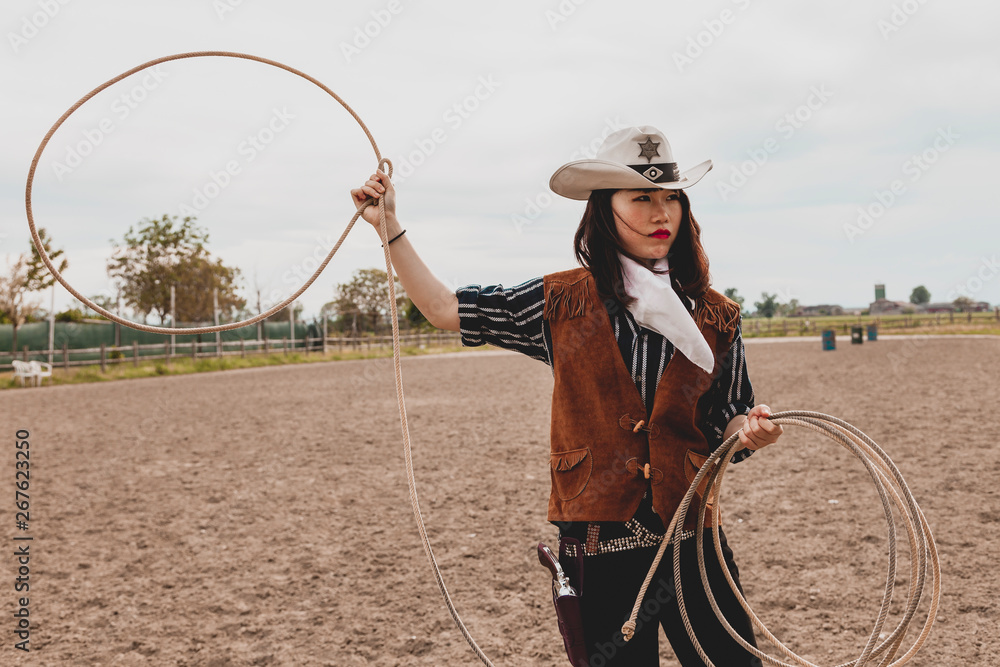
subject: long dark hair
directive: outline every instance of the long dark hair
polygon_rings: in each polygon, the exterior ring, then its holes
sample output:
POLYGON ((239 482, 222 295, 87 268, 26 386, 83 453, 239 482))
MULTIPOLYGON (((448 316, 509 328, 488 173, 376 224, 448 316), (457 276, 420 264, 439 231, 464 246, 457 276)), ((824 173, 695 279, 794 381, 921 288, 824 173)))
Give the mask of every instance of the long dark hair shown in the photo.
MULTIPOLYGON (((618 256, 618 252, 640 263, 644 261, 628 252, 621 245, 611 205, 611 198, 616 190, 612 189, 593 190, 574 237, 574 247, 576 256, 581 265, 591 271, 595 279, 599 295, 605 301, 612 299, 628 307, 634 300, 625 293, 621 263, 618 256)), ((690 210, 690 201, 684 190, 677 190, 682 207, 682 217, 677 236, 668 255, 670 267, 669 272, 674 289, 679 293, 697 299, 712 285, 708 259, 700 240, 700 228, 690 210)))

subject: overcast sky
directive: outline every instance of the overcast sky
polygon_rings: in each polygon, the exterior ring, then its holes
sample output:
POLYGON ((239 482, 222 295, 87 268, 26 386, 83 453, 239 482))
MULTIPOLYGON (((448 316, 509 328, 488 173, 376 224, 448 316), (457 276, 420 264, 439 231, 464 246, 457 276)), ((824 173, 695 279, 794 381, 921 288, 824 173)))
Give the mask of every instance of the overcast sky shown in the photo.
MULTIPOLYGON (((731 0, 683 3, 591 0, 481 2, 194 0, 150 3, 118 0, 7 0, 0 16, 3 155, 0 165, 0 251, 8 258, 30 247, 23 195, 29 163, 42 137, 63 112, 92 88, 150 58, 199 50, 239 51, 284 62, 321 80, 355 108, 397 170, 399 216, 426 263, 448 284, 512 284, 573 265, 572 236, 585 204, 554 197, 546 186, 553 171, 567 161, 592 155, 606 133, 624 126, 652 124, 665 132, 682 170, 710 158, 716 167, 689 192, 709 256, 716 289, 736 287, 750 304, 763 290, 806 304, 868 305, 875 283, 884 282, 890 299, 907 300, 913 287, 924 284, 937 302, 965 294, 990 303, 1000 302, 1000 232, 997 217, 1000 97, 1000 5, 986 0, 913 0, 834 2, 731 0)), ((121 82, 88 102, 59 129, 41 159, 34 191, 36 222, 49 230, 71 264, 65 278, 85 294, 111 293, 104 265, 114 240, 142 218, 194 213, 211 235, 209 249, 243 272, 246 296, 258 288, 274 303, 297 289, 354 213, 347 191, 364 181, 377 165, 374 152, 357 123, 324 91, 284 71, 246 60, 202 58, 171 62, 121 82)), ((300 300, 313 316, 355 269, 384 265, 375 230, 360 222, 332 263, 300 300)), ((69 304, 72 296, 59 287, 57 310, 69 304)))

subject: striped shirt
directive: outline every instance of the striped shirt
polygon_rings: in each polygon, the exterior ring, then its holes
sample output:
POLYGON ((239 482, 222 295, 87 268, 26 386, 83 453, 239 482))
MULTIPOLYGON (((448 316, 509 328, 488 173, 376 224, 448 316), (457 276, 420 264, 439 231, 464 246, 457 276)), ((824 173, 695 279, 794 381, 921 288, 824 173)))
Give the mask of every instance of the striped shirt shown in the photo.
MULTIPOLYGON (((519 352, 553 366, 553 354, 551 332, 547 321, 543 319, 544 287, 542 278, 536 278, 513 287, 469 285, 457 290, 462 343, 466 346, 490 345, 519 352)), ((645 405, 648 415, 652 413, 654 396, 662 374, 674 351, 674 346, 661 334, 638 325, 629 311, 619 303, 608 304, 608 313, 619 350, 645 405)), ((720 445, 727 425, 734 416, 748 413, 754 404, 753 390, 746 369, 743 341, 738 326, 729 354, 723 361, 723 368, 711 385, 701 428, 712 451, 720 445)), ((662 523, 653 510, 648 492, 634 519, 654 532, 664 533, 662 523)), ((623 524, 602 523, 602 537, 618 539, 635 533, 623 524)), ((751 450, 743 449, 733 455, 732 462, 739 462, 752 454, 751 450)), ((563 535, 578 532, 563 525, 563 535)))
MULTIPOLYGON (((465 346, 490 345, 519 352, 552 366, 553 356, 551 334, 547 321, 542 318, 544 303, 543 278, 536 278, 511 288, 496 285, 483 288, 478 285, 468 285, 457 290, 462 341, 465 346)), ((651 415, 655 392, 662 374, 674 351, 673 344, 659 333, 639 326, 630 312, 618 303, 609 308, 610 321, 620 352, 646 407, 647 413, 651 415)), ((748 413, 754 404, 753 390, 746 369, 743 341, 738 328, 724 366, 709 391, 711 396, 701 428, 712 450, 721 444, 725 428, 734 416, 748 413)), ((734 463, 750 456, 750 450, 742 450, 734 456, 734 463)))

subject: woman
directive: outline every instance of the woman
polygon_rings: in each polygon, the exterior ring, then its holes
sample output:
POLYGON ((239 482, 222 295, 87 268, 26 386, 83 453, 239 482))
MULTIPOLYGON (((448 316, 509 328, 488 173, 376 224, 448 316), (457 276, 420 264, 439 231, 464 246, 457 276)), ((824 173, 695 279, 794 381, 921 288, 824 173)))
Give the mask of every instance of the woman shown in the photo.
MULTIPOLYGON (((671 517, 703 460, 725 439, 738 432, 741 449, 733 457, 737 462, 780 437, 781 427, 768 421, 769 407, 756 405, 745 365, 737 305, 709 287, 708 263, 685 190, 711 170, 710 160, 680 173, 664 135, 651 126, 624 129, 607 136, 595 159, 574 161, 558 169, 549 182, 554 193, 588 203, 573 241, 580 268, 544 276, 509 289, 471 285, 452 292, 422 263, 395 215, 395 190, 381 171, 351 193, 357 207, 368 198, 386 197, 387 231, 393 265, 409 297, 434 326, 462 332, 464 345, 492 344, 518 351, 548 363, 554 372, 550 466, 552 484, 547 518, 559 527, 561 537, 578 538, 584 551, 583 620, 590 665, 641 667, 658 664, 658 624, 662 626, 682 665, 702 665, 681 621, 674 588, 671 559, 665 557, 646 594, 634 637, 626 643, 620 634, 671 517)), ((697 511, 688 514, 681 548, 685 606, 700 643, 716 666, 761 665, 721 626, 704 593, 698 571, 695 539, 697 511)), ((710 534, 705 538, 711 588, 727 620, 749 643, 754 642, 751 624, 723 577, 710 534)), ((722 535, 727 567, 738 584, 738 570, 722 535)), ((377 206, 364 211, 365 221, 378 226, 377 206)))

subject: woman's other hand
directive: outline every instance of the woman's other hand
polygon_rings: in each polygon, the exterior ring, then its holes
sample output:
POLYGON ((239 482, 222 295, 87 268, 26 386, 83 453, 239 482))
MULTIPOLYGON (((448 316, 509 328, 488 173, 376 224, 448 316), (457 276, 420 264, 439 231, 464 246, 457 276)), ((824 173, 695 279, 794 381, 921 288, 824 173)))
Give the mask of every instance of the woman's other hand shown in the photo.
POLYGON ((739 442, 748 449, 756 450, 777 441, 783 431, 781 426, 770 421, 771 411, 767 405, 757 405, 751 409, 739 431, 739 442))

